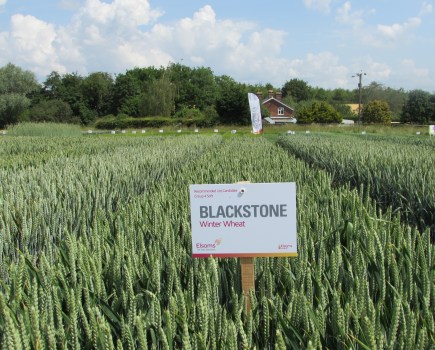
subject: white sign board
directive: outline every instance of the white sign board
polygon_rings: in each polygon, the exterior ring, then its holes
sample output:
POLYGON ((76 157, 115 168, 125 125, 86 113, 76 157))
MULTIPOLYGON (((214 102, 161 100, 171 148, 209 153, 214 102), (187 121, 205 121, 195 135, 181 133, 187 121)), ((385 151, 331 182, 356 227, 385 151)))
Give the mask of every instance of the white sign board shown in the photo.
POLYGON ((435 125, 429 125, 429 135, 431 136, 435 136, 435 125))
POLYGON ((296 183, 253 183, 239 184, 212 184, 190 185, 190 193, 192 240, 192 256, 197 258, 214 257, 282 257, 297 256, 296 183))

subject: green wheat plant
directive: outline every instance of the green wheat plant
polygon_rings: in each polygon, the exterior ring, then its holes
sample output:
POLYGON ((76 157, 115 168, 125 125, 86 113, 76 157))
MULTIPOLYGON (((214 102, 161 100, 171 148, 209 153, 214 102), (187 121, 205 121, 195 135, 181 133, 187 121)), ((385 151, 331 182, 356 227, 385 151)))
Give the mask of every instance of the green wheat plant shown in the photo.
POLYGON ((281 146, 299 158, 330 173, 334 182, 341 184, 348 184, 356 188, 363 186, 365 192, 377 201, 379 208, 385 209, 391 206, 395 210, 400 210, 402 219, 411 225, 415 225, 421 230, 428 226, 435 230, 435 169, 433 165, 435 160, 435 143, 431 139, 414 138, 399 136, 349 135, 324 134, 281 136, 278 142, 281 146))
POLYGON ((222 138, 218 135, 188 135, 175 137, 106 137, 48 138, 35 144, 32 138, 10 138, 8 147, 15 155, 0 161, 0 342, 3 349, 302 349, 428 349, 435 343, 434 327, 435 302, 434 275, 435 259, 429 229, 420 230, 405 223, 401 215, 406 213, 388 206, 380 212, 375 200, 362 188, 355 189, 348 185, 339 186, 328 172, 314 168, 261 137, 242 136, 222 138), (298 258, 256 258, 255 263, 255 290, 250 291, 251 313, 247 309, 241 287, 241 273, 238 259, 192 259, 191 252, 189 185, 205 183, 232 183, 244 180, 255 182, 297 182, 298 258))

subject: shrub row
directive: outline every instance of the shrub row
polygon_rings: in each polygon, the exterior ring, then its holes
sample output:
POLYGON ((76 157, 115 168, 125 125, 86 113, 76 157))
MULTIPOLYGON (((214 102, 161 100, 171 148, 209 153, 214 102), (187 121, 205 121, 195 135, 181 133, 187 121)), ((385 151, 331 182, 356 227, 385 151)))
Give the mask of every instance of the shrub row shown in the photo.
POLYGON ((140 128, 156 128, 166 126, 173 126, 177 125, 190 126, 197 126, 202 127, 211 125, 211 120, 203 116, 191 118, 157 117, 144 117, 140 118, 107 116, 99 120, 95 123, 95 128, 100 129, 117 129, 140 128))

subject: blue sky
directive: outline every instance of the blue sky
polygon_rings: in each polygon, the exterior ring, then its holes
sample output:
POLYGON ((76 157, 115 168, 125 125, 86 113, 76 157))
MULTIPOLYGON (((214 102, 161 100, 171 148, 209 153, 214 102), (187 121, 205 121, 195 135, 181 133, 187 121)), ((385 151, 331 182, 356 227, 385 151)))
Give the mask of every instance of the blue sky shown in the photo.
POLYGON ((60 73, 75 72, 84 75, 97 71, 118 74, 135 67, 166 66, 171 62, 180 63, 193 67, 201 66, 210 67, 216 75, 228 75, 240 82, 265 84, 269 83, 278 88, 292 78, 302 79, 312 86, 354 89, 358 82, 351 76, 361 71, 365 72, 363 85, 374 81, 393 88, 418 89, 435 92, 435 0, 278 0, 274 1, 184 0, 0 0, 0 67, 10 62, 34 72, 41 82, 52 70, 60 73))

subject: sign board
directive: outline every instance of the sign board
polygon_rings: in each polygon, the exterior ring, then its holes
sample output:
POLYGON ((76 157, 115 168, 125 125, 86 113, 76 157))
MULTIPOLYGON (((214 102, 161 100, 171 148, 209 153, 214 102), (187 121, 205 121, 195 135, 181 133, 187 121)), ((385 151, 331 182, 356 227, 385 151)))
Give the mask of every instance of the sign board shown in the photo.
POLYGON ((192 256, 197 258, 214 257, 284 257, 297 256, 296 183, 251 183, 239 184, 212 184, 190 185, 190 193, 192 240, 192 256))
POLYGON ((431 136, 435 136, 435 125, 429 125, 429 135, 431 136))

